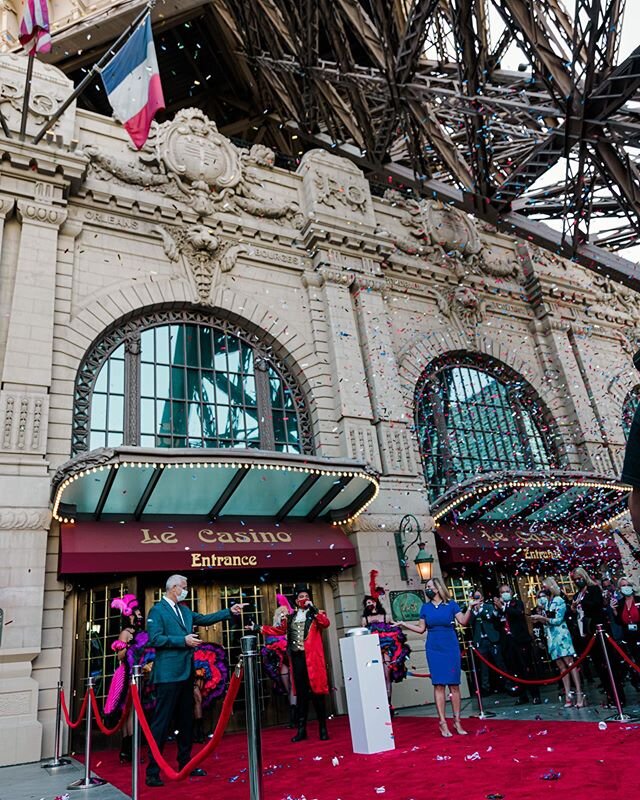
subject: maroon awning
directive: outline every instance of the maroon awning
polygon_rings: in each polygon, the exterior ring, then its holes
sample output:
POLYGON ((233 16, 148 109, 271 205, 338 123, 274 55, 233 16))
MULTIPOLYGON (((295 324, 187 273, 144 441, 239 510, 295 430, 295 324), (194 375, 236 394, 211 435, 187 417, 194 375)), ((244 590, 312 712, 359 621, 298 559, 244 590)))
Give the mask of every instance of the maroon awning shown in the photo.
POLYGON ((167 571, 174 572, 200 570, 218 571, 231 569, 344 568, 356 564, 355 549, 339 527, 327 524, 289 521, 278 524, 272 520, 255 518, 225 518, 215 522, 182 521, 176 522, 118 522, 114 521, 82 522, 61 525, 61 545, 59 571, 61 575, 100 573, 121 573, 167 571))
POLYGON ((492 563, 543 562, 573 564, 590 561, 604 562, 621 560, 611 532, 597 529, 572 530, 569 536, 566 531, 542 530, 537 531, 517 530, 508 525, 476 523, 472 525, 439 525, 436 529, 437 548, 442 564, 469 564, 484 565, 492 563))

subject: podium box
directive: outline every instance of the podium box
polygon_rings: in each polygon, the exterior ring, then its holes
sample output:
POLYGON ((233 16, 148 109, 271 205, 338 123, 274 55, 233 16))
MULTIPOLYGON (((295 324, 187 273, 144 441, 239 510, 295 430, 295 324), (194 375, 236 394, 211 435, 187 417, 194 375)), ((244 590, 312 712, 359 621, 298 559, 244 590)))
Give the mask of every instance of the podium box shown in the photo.
POLYGON ((374 754, 395 749, 391 720, 387 697, 382 655, 378 635, 372 635, 365 629, 353 629, 339 642, 342 662, 353 751, 360 754, 374 754))

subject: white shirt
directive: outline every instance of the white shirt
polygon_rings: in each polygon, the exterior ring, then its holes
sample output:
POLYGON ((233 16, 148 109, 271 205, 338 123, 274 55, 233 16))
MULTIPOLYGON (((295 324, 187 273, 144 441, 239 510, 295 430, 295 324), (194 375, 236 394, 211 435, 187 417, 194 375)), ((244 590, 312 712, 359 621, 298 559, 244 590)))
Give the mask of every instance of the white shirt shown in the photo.
POLYGON ((307 610, 305 609, 298 609, 295 616, 294 621, 295 622, 299 622, 305 620, 306 620, 307 610))
POLYGON ((180 609, 178 605, 171 599, 165 595, 163 598, 172 608, 181 621, 184 627, 184 618, 180 609))

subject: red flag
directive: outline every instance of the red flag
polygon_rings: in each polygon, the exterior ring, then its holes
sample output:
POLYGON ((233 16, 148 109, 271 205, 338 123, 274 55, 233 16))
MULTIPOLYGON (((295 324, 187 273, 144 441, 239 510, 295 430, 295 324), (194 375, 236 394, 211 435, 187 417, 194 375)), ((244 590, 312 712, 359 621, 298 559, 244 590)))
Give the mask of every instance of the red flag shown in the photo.
POLYGON ((23 17, 20 24, 19 41, 30 56, 36 53, 45 53, 51 51, 51 40, 47 0, 25 0, 23 17))

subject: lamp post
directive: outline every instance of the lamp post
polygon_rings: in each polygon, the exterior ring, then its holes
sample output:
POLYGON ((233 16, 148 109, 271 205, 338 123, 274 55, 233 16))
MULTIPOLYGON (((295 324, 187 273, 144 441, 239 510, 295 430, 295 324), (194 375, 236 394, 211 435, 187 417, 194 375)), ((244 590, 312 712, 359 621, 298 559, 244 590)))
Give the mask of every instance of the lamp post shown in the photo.
POLYGON ((406 554, 410 548, 417 543, 419 548, 414 563, 421 581, 425 583, 432 577, 434 558, 426 550, 425 544, 421 539, 422 531, 418 521, 414 515, 408 514, 403 517, 395 534, 395 540, 400 570, 401 580, 408 581, 406 554), (414 537, 406 546, 404 540, 415 533, 414 537))

